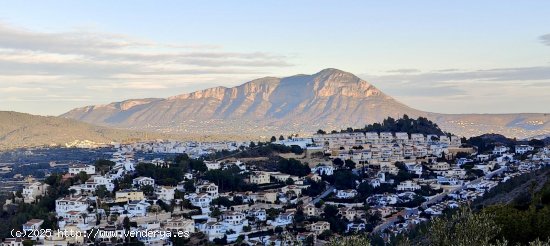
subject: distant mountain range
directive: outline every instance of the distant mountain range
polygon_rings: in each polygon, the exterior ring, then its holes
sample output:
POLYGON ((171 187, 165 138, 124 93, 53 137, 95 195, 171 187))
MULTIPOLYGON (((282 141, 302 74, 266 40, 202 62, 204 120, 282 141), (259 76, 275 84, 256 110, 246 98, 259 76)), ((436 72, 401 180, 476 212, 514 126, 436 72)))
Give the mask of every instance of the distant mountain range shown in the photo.
POLYGON ((350 73, 335 69, 326 69, 312 75, 297 75, 283 78, 267 77, 254 80, 232 88, 216 87, 166 98, 135 99, 103 105, 82 107, 70 111, 60 116, 99 125, 141 130, 151 130, 172 133, 215 135, 239 134, 253 136, 267 136, 290 133, 310 134, 319 129, 331 130, 352 127, 361 127, 368 123, 378 122, 389 116, 396 118, 406 114, 412 117, 424 116, 435 122, 444 130, 462 136, 472 136, 487 133, 497 133, 512 137, 522 138, 550 133, 550 114, 523 113, 519 114, 445 114, 426 112, 409 107, 389 96, 367 82, 350 73))
POLYGON ((126 130, 122 130, 96 126, 73 120, 57 117, 46 117, 14 112, 0 111, 0 150, 23 147, 47 146, 52 145, 61 145, 72 142, 76 140, 89 140, 98 143, 109 143, 113 141, 141 140, 149 138, 153 139, 167 137, 167 135, 156 133, 148 133, 126 130))

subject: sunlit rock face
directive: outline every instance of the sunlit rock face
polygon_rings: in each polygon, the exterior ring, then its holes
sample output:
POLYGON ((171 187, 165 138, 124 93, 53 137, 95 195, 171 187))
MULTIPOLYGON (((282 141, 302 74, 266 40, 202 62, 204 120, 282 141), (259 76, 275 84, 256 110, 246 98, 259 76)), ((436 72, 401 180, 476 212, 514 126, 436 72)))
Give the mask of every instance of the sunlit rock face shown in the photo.
POLYGON ((77 108, 61 116, 95 124, 138 129, 159 130, 173 133, 214 134, 241 133, 251 135, 270 135, 284 133, 310 133, 320 128, 329 130, 350 127, 361 127, 368 123, 379 122, 388 116, 396 118, 406 114, 412 117, 425 116, 436 122, 445 130, 463 136, 469 136, 492 132, 514 137, 525 137, 550 133, 550 116, 543 114, 504 114, 496 115, 474 114, 441 114, 425 112, 408 107, 382 92, 374 86, 350 73, 335 69, 326 69, 312 75, 298 75, 282 78, 269 77, 257 79, 232 88, 216 87, 162 99, 139 99, 113 103, 106 105, 77 108))

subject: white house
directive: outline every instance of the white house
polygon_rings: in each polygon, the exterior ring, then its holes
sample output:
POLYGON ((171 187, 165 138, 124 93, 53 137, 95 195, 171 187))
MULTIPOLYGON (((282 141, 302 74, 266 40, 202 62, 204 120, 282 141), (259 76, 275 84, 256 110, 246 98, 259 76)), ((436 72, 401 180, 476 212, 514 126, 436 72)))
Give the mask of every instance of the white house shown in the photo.
POLYGON ((270 183, 270 177, 269 173, 264 172, 260 171, 254 171, 250 173, 249 178, 249 182, 253 184, 265 184, 270 183))
POLYGON ((91 180, 99 186, 104 185, 107 190, 111 192, 113 191, 115 187, 112 179, 110 178, 105 177, 97 175, 93 175, 95 176, 90 177, 90 181, 91 180))
POLYGON ((318 221, 316 222, 311 224, 309 229, 317 235, 320 235, 323 231, 328 230, 330 230, 330 223, 326 221, 318 221))
POLYGON ((248 221, 244 213, 231 211, 226 211, 221 215, 222 223, 225 227, 228 230, 232 230, 238 233, 239 233, 243 230, 243 226, 248 226, 248 221))
POLYGON ((31 203, 35 201, 38 196, 42 196, 46 195, 47 190, 49 186, 48 184, 38 182, 34 182, 34 183, 28 185, 23 188, 22 193, 24 200, 25 203, 31 203))
POLYGON ((417 184, 417 183, 410 180, 405 180, 407 181, 402 182, 399 184, 398 184, 396 189, 399 191, 413 191, 421 189, 420 185, 417 184))
POLYGON ((290 139, 283 140, 279 140, 277 143, 282 145, 289 146, 295 145, 301 147, 299 148, 306 149, 309 145, 313 144, 313 139, 311 138, 288 138, 290 139))
POLYGON ((515 153, 518 154, 523 154, 529 151, 533 151, 534 149, 534 147, 527 145, 516 145, 515 148, 515 153))
POLYGON ((77 196, 73 197, 68 197, 60 198, 56 200, 56 211, 57 215, 63 217, 70 211, 85 212, 89 206, 86 198, 81 196, 77 196))
POLYGON ((72 176, 77 175, 81 172, 84 172, 89 175, 92 175, 96 173, 95 168, 96 167, 92 165, 78 164, 72 164, 74 165, 70 165, 69 168, 68 173, 72 175, 72 176))
POLYGON ((190 200, 191 204, 195 206, 200 207, 203 213, 209 211, 210 205, 213 199, 212 198, 209 194, 205 193, 201 193, 194 196, 191 196, 189 200, 190 200))
POLYGON ((146 216, 147 214, 147 208, 150 207, 150 204, 144 201, 130 201, 132 202, 128 202, 128 204, 124 205, 125 209, 125 210, 129 216, 130 217, 139 217, 146 216))
POLYGON ((196 193, 206 193, 213 198, 213 199, 218 197, 219 195, 218 190, 218 186, 213 183, 204 183, 204 184, 196 186, 196 193))
POLYGON ((278 226, 284 226, 292 224, 294 216, 294 214, 290 212, 286 212, 278 215, 274 221, 268 221, 268 225, 269 224, 275 227, 278 226))
POLYGON ((337 192, 336 197, 341 199, 345 199, 354 198, 358 194, 357 190, 353 189, 350 189, 346 190, 337 190, 337 192))
POLYGON ((211 241, 216 238, 223 238, 226 232, 225 227, 219 222, 208 222, 203 226, 205 227, 200 228, 208 237, 209 241, 211 241))
POLYGON ((41 225, 43 224, 44 220, 38 219, 32 219, 28 221, 22 226, 22 227, 24 231, 37 231, 41 229, 41 225))
POLYGON ((248 212, 248 216, 253 217, 260 221, 266 221, 267 217, 266 210, 264 209, 250 209, 248 212))
POLYGON ((139 187, 147 186, 148 185, 154 187, 155 185, 155 181, 153 178, 147 177, 138 177, 132 180, 133 184, 133 185, 139 187))
POLYGON ((376 178, 371 180, 370 181, 370 185, 374 188, 379 187, 381 184, 380 179, 376 178))
POLYGON ((184 232, 194 233, 195 231, 195 224, 194 220, 190 219, 178 218, 170 218, 165 221, 164 225, 164 229, 168 231, 177 232, 181 231, 184 232))
POLYGON ((508 152, 509 150, 509 148, 505 146, 501 146, 502 145, 498 146, 495 146, 492 152, 495 155, 501 155, 508 152))
POLYGON ((489 155, 485 154, 481 154, 477 155, 476 159, 479 161, 483 162, 484 161, 488 161, 490 157, 489 155))
POLYGON ((204 162, 208 170, 213 170, 220 169, 221 167, 221 163, 219 162, 206 161, 204 162))
POLYGON ((164 186, 160 186, 155 190, 155 194, 156 194, 158 198, 168 203, 172 203, 170 202, 174 199, 176 187, 164 186))
POLYGON ((411 163, 405 163, 406 167, 409 172, 417 175, 421 175, 423 171, 423 168, 421 164, 411 163))
POLYGON ((321 175, 326 175, 330 176, 333 175, 334 171, 334 167, 329 165, 317 165, 316 167, 312 168, 312 173, 315 173, 321 175))

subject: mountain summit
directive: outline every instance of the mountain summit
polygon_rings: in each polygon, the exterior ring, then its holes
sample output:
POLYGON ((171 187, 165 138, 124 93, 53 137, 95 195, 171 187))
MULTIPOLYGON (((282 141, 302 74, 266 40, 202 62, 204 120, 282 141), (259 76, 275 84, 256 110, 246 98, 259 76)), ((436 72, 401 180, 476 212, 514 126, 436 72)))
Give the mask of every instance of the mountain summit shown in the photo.
POLYGON ((549 117, 542 114, 484 115, 448 115, 425 112, 408 107, 387 95, 369 83, 350 73, 330 68, 311 75, 297 75, 283 78, 267 77, 254 80, 232 88, 216 87, 162 99, 137 99, 97 106, 89 106, 72 110, 61 116, 94 124, 137 129, 159 130, 174 133, 207 134, 212 135, 232 133, 240 133, 250 135, 270 135, 282 133, 310 133, 318 129, 337 129, 363 126, 367 123, 379 122, 388 116, 399 117, 406 114, 412 117, 424 116, 433 120, 445 130, 461 135, 472 135, 478 133, 469 129, 462 129, 462 124, 466 122, 472 123, 474 128, 480 124, 484 125, 479 131, 489 130, 503 134, 517 132, 533 131, 533 135, 547 133, 550 127, 549 117), (544 124, 528 125, 533 120, 544 124))

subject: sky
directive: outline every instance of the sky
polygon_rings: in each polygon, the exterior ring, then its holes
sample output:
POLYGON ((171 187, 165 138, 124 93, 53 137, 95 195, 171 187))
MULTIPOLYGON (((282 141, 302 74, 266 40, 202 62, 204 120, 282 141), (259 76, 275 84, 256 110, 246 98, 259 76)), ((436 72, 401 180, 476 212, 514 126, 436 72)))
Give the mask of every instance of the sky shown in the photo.
POLYGON ((43 115, 59 115, 73 108, 135 98, 166 97, 216 86, 234 86, 259 77, 272 76, 282 77, 297 74, 313 74, 325 68, 336 68, 356 74, 396 99, 412 107, 427 111, 445 113, 508 113, 529 112, 550 113, 550 1, 326 1, 135 1, 22 1, 0 1, 0 109, 43 115))

